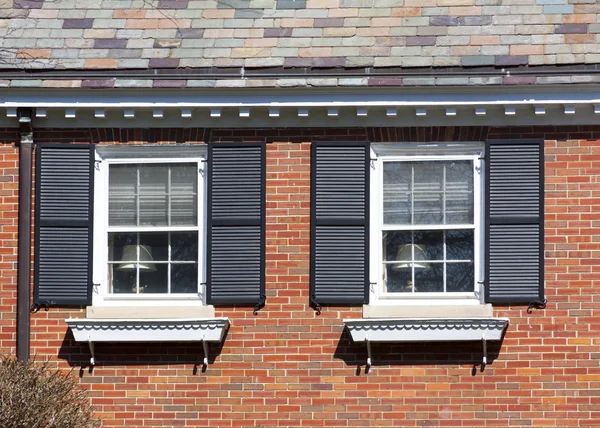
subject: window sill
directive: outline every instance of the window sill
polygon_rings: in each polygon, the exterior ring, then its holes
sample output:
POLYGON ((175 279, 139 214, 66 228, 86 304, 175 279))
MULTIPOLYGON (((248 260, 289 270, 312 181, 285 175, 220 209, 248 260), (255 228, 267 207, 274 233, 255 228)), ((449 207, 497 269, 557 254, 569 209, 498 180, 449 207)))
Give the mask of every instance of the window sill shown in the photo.
POLYGON ((476 302, 473 304, 436 304, 436 302, 431 302, 427 305, 410 305, 404 304, 388 305, 363 305, 363 319, 408 318, 442 319, 459 318, 491 318, 493 314, 492 304, 487 304, 483 305, 476 302))
POLYGON ((214 306, 197 304, 161 306, 141 305, 130 304, 126 305, 121 303, 119 306, 88 306, 86 309, 86 319, 129 319, 133 320, 152 319, 178 319, 182 318, 189 319, 207 319, 214 318, 214 306))

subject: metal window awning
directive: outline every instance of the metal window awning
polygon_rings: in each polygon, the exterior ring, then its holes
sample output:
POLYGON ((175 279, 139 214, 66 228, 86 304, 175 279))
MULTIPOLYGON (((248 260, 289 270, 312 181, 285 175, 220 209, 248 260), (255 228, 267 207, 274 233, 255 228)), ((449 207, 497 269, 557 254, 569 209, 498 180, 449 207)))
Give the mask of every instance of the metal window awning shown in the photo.
POLYGON ((509 318, 464 318, 442 319, 406 319, 400 318, 398 319, 347 319, 342 322, 350 333, 354 342, 366 342, 368 354, 367 368, 372 364, 370 342, 430 342, 453 341, 482 341, 483 347, 483 365, 487 364, 487 341, 500 341, 509 323, 509 318))
POLYGON ((208 365, 208 342, 221 342, 230 324, 228 318, 192 319, 81 319, 71 318, 66 321, 77 342, 88 342, 91 355, 90 364, 95 365, 94 343, 99 342, 202 342, 204 353, 203 365, 208 365))

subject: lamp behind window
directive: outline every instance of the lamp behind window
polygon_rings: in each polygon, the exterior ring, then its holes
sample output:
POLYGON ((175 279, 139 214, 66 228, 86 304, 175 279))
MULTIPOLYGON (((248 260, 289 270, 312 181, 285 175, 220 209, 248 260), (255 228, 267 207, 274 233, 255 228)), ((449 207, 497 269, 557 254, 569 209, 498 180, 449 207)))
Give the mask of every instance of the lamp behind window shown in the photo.
POLYGON ((426 269, 429 267, 427 264, 419 263, 421 261, 426 261, 428 260, 424 246, 419 244, 405 244, 400 246, 396 258, 400 263, 393 265, 392 269, 397 270, 410 269, 414 267, 418 269, 426 269), (413 256, 413 250, 414 252, 414 259, 413 256))
POLYGON ((123 248, 123 252, 121 260, 125 262, 117 266, 117 270, 124 271, 134 271, 138 265, 140 272, 154 272, 157 270, 152 257, 152 247, 145 245, 139 245, 139 263, 131 260, 138 260, 137 251, 138 245, 125 245, 123 248))

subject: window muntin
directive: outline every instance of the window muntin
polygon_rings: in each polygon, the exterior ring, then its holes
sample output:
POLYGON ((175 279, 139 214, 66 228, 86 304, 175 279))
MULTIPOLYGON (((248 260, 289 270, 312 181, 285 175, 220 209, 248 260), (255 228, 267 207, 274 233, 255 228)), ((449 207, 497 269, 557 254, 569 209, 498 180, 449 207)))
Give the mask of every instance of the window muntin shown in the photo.
POLYGON ((147 297, 161 295, 174 296, 199 295, 199 264, 200 242, 198 198, 199 178, 199 166, 197 162, 176 162, 152 163, 132 162, 109 164, 108 183, 108 275, 107 295, 147 297))
POLYGON ((382 195, 382 208, 380 212, 381 274, 382 284, 378 294, 383 297, 472 295, 476 290, 476 261, 477 225, 479 221, 477 198, 475 194, 477 174, 474 157, 464 158, 445 158, 416 160, 410 159, 383 159, 380 187, 382 195))

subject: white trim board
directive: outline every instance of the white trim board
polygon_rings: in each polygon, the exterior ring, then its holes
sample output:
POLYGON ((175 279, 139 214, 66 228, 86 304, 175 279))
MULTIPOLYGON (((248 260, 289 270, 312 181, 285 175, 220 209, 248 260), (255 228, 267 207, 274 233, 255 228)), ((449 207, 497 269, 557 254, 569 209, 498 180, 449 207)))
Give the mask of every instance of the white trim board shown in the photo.
POLYGON ((410 126, 515 126, 596 124, 600 116, 600 85, 561 85, 559 86, 527 87, 523 86, 474 88, 470 87, 366 88, 244 89, 194 89, 176 90, 150 89, 142 91, 122 90, 11 89, 0 91, 0 126, 16 126, 17 117, 14 113, 17 107, 34 107, 44 114, 34 114, 33 127, 238 127, 287 127, 410 126))
MULTIPOLYGON (((535 105, 526 105, 516 106, 514 114, 506 114, 506 109, 502 106, 487 106, 485 115, 478 115, 475 106, 456 107, 457 115, 447 117, 444 106, 433 106, 425 108, 417 108, 409 106, 397 108, 397 116, 387 116, 387 107, 381 106, 368 108, 368 115, 357 116, 355 107, 339 107, 337 116, 329 116, 327 107, 318 106, 307 108, 286 107, 280 109, 280 115, 276 117, 270 116, 268 108, 259 106, 250 108, 247 116, 240 116, 239 111, 244 109, 233 107, 220 109, 219 117, 211 116, 211 109, 203 107, 189 108, 189 116, 182 116, 180 107, 165 107, 163 118, 157 119, 152 115, 152 111, 141 108, 135 111, 134 118, 124 117, 124 110, 119 107, 106 108, 104 118, 95 117, 93 108, 77 108, 76 118, 66 115, 70 110, 63 107, 46 107, 46 117, 32 117, 33 129, 40 128, 308 128, 325 127, 329 128, 348 127, 418 127, 441 126, 528 126, 593 125, 600 121, 600 109, 596 109, 595 104, 584 103, 577 106, 574 114, 566 114, 562 105, 545 105, 546 115, 535 115, 535 105), (426 110, 426 115, 416 115, 420 110, 426 110)), ((0 126, 10 128, 18 128, 18 119, 6 116, 0 107, 0 126)))

